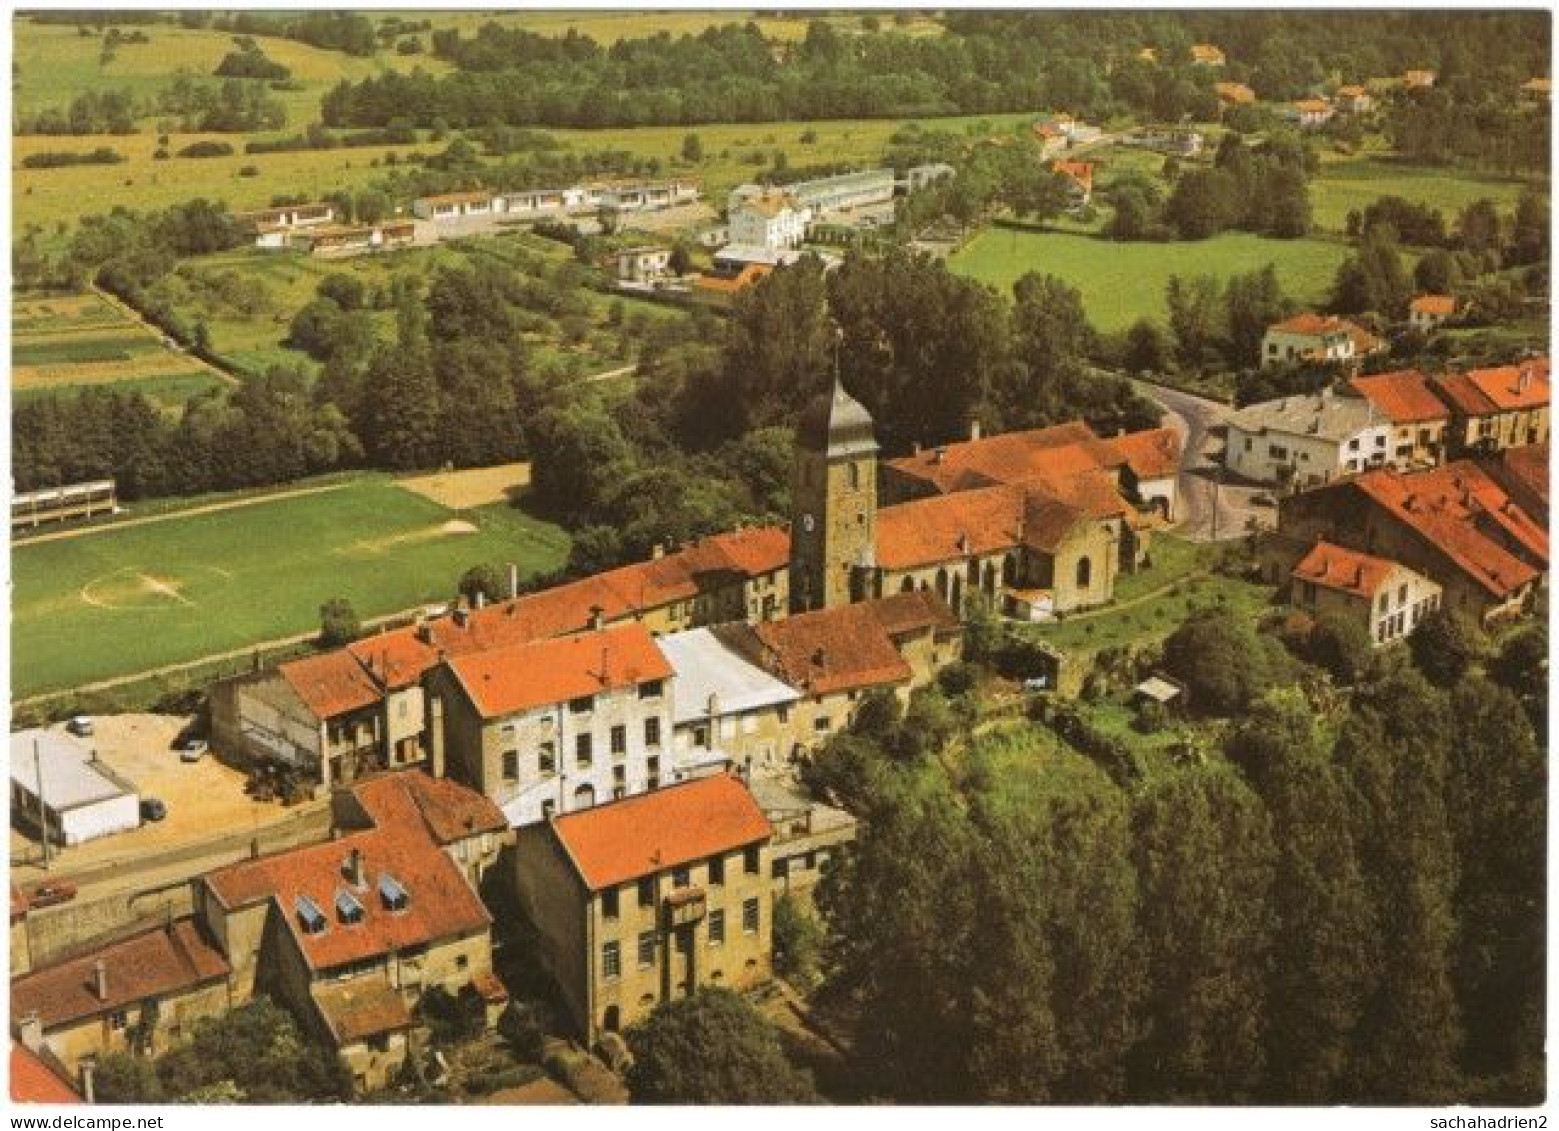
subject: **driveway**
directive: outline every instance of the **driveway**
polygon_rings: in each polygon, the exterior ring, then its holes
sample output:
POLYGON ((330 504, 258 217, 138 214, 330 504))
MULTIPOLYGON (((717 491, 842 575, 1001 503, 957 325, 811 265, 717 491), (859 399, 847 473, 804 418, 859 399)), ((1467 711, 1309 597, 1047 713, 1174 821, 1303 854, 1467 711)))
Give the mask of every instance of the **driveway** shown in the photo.
POLYGON ((1276 509, 1255 504, 1253 498, 1266 492, 1259 485, 1229 482, 1224 474, 1221 456, 1221 434, 1235 409, 1224 403, 1140 379, 1131 381, 1139 393, 1158 404, 1166 414, 1164 424, 1179 433, 1182 443, 1182 459, 1178 483, 1181 517, 1177 530, 1184 538, 1200 542, 1239 539, 1254 529, 1273 525, 1276 509))

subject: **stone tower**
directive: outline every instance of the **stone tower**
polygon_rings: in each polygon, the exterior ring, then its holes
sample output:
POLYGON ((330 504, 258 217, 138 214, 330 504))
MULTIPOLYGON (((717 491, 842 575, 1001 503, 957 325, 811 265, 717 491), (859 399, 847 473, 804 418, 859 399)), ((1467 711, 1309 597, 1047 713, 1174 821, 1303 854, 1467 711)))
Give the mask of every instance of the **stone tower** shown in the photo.
POLYGON ((871 596, 875 561, 875 526, 877 495, 876 459, 878 450, 872 420, 863 406, 847 394, 836 377, 831 394, 821 395, 805 409, 798 425, 792 479, 792 515, 790 561, 790 604, 792 613, 839 606, 871 596))

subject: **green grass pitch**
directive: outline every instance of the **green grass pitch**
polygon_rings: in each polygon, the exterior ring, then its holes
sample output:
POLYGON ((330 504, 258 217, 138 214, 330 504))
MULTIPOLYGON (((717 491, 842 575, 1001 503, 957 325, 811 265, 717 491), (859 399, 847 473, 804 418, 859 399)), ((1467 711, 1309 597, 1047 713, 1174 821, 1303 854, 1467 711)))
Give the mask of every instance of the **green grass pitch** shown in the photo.
POLYGON ((502 505, 455 513, 377 476, 363 476, 338 489, 13 548, 12 693, 22 697, 148 670, 310 630, 318 624, 320 604, 333 597, 346 597, 364 619, 450 598, 461 573, 472 564, 514 562, 526 576, 562 565, 569 543, 565 532, 502 505), (476 532, 451 533, 445 524, 469 520, 476 532))

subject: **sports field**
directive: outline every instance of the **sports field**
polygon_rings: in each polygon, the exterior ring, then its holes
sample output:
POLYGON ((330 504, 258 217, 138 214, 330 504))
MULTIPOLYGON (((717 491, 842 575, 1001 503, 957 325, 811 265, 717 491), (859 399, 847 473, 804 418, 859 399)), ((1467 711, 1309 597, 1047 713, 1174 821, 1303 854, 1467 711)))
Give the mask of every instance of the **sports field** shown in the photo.
POLYGON ((1209 240, 1165 243, 1119 243, 1075 234, 988 228, 949 258, 953 271, 989 283, 1007 295, 1016 280, 1030 270, 1058 276, 1080 289, 1087 314, 1095 328, 1107 332, 1124 330, 1139 318, 1165 321, 1165 290, 1170 276, 1214 275, 1222 278, 1275 265, 1285 293, 1302 304, 1322 300, 1339 265, 1350 254, 1347 245, 1320 240, 1271 240, 1244 233, 1228 233, 1209 240))
POLYGON ((333 597, 346 597, 364 619, 450 598, 461 573, 472 564, 514 562, 526 576, 562 565, 570 544, 566 533, 501 503, 455 512, 382 476, 364 475, 312 492, 89 533, 13 547, 12 694, 21 697, 152 669, 308 631, 318 626, 320 604, 333 597))

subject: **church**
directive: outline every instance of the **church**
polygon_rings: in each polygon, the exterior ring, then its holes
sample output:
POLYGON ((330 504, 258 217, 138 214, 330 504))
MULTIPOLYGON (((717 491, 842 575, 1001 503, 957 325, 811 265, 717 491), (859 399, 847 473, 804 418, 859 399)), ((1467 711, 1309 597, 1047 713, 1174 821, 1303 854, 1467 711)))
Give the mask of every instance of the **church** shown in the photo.
POLYGON ((870 413, 835 380, 832 390, 809 404, 798 423, 792 480, 793 513, 789 549, 789 608, 793 614, 915 591, 933 592, 959 614, 977 590, 999 614, 1035 621, 1107 602, 1120 575, 1144 564, 1153 530, 1172 519, 1180 451, 1178 437, 1166 428, 1103 440, 1080 422, 970 441, 882 464, 870 413), (908 500, 880 507, 879 491, 908 500))

